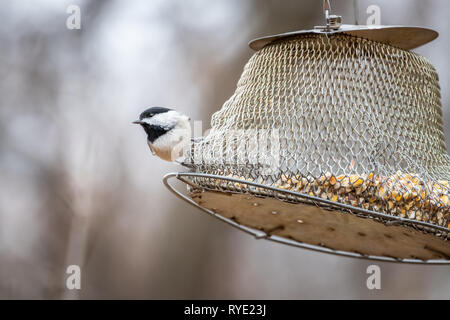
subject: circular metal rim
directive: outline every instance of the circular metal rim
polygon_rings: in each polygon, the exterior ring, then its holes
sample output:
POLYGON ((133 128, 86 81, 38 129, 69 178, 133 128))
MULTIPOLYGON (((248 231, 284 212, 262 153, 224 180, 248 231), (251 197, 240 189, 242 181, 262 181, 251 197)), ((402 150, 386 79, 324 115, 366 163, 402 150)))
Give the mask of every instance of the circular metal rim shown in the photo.
MULTIPOLYGON (((287 245, 324 253, 347 257, 377 261, 399 263, 431 265, 450 265, 450 260, 438 259, 430 260, 408 259, 398 259, 389 257, 370 255, 366 255, 358 253, 332 249, 304 243, 278 236, 267 234, 263 231, 244 226, 235 222, 199 205, 189 197, 177 190, 169 183, 169 179, 176 178, 180 181, 186 184, 199 189, 206 189, 199 186, 196 186, 182 178, 185 177, 198 177, 227 180, 232 182, 243 183, 257 187, 269 189, 276 192, 292 194, 306 199, 329 204, 330 201, 324 199, 264 185, 243 180, 236 179, 229 177, 208 174, 187 172, 167 173, 163 178, 164 185, 176 196, 197 208, 222 221, 232 226, 253 236, 257 239, 264 239, 287 245)), ((447 228, 436 226, 432 224, 399 217, 392 216, 346 205, 333 202, 331 203, 347 210, 349 206, 352 210, 356 210, 372 216, 376 216, 395 221, 410 223, 414 226, 418 224, 438 229, 449 232, 447 228)))
POLYGON ((274 41, 277 40, 303 34, 324 34, 329 35, 342 33, 383 43, 387 44, 406 50, 411 50, 430 42, 438 37, 438 32, 428 28, 409 26, 393 26, 371 25, 367 26, 359 25, 351 25, 343 24, 339 29, 335 30, 314 29, 308 30, 302 30, 267 36, 261 37, 251 40, 248 44, 253 50, 257 51, 274 41), (412 34, 414 34, 415 38, 411 38, 412 34))

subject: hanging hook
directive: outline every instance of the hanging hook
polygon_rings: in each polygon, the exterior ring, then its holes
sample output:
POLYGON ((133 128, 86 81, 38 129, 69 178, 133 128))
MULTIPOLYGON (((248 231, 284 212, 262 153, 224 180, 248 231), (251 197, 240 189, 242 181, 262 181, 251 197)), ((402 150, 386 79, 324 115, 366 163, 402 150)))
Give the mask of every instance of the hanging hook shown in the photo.
POLYGON ((326 22, 326 26, 324 26, 314 27, 316 28, 324 30, 324 31, 337 30, 339 29, 342 23, 342 17, 337 15, 332 15, 331 12, 331 6, 329 0, 324 0, 323 3, 323 10, 325 17, 326 22))

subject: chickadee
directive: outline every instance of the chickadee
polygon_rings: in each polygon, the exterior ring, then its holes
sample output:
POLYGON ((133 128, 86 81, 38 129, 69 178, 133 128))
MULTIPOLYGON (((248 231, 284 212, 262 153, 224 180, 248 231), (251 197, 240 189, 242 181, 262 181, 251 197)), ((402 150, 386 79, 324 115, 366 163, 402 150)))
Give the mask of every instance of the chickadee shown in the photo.
POLYGON ((191 140, 191 133, 190 118, 174 110, 162 107, 151 107, 141 113, 138 120, 132 123, 141 125, 147 134, 147 142, 153 154, 166 161, 175 161, 183 155, 184 148, 188 146, 191 140))

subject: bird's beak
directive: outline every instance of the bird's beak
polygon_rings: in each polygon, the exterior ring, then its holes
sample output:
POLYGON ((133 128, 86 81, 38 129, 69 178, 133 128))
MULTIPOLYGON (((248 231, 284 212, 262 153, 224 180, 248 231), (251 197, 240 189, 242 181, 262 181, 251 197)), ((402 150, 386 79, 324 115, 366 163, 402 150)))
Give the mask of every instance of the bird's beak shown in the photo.
POLYGON ((134 124, 142 124, 145 122, 138 120, 131 122, 134 124))

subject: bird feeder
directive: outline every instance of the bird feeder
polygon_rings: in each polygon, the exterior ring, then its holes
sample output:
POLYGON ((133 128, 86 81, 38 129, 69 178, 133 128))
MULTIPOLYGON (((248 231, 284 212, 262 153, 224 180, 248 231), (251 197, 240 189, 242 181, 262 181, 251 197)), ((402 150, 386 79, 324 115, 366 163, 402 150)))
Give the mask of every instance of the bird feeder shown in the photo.
POLYGON ((447 154, 443 129, 440 89, 436 70, 426 58, 409 51, 438 37, 435 31, 418 27, 340 25, 340 17, 327 15, 327 26, 255 39, 248 44, 256 51, 245 66, 235 92, 222 108, 213 115, 209 134, 201 139, 194 140, 184 159, 192 171, 165 175, 164 181, 171 191, 211 215, 257 237, 318 251, 360 258, 411 263, 450 264, 449 225, 450 221, 449 200, 450 158, 447 154), (188 185, 187 194, 177 191, 168 181, 174 177, 188 185))

